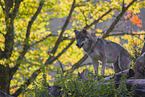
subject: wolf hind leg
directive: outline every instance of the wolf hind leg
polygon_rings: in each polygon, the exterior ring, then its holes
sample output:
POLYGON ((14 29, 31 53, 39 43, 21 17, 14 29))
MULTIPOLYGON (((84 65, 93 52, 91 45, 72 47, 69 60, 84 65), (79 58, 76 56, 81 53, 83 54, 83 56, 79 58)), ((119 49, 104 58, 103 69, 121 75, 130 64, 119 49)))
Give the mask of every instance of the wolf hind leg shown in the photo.
POLYGON ((119 59, 118 57, 115 63, 113 63, 113 68, 115 73, 117 73, 121 71, 119 64, 120 65, 119 59))
POLYGON ((114 64, 116 63, 113 63, 113 68, 115 73, 117 73, 121 71, 120 67, 119 67, 118 63, 114 64))
POLYGON ((128 69, 129 69, 129 64, 131 61, 129 56, 127 56, 121 55, 120 58, 120 62, 119 66, 121 70, 122 71, 128 69))

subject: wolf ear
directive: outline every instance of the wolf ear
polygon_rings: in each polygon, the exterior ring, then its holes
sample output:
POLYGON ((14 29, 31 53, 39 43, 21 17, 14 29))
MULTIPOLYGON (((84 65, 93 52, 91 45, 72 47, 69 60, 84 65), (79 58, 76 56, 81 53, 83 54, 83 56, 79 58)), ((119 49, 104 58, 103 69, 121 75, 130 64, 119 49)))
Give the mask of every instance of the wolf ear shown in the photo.
POLYGON ((86 34, 87 32, 87 30, 83 28, 82 32, 86 34))
POLYGON ((75 28, 74 32, 77 33, 78 32, 75 28))

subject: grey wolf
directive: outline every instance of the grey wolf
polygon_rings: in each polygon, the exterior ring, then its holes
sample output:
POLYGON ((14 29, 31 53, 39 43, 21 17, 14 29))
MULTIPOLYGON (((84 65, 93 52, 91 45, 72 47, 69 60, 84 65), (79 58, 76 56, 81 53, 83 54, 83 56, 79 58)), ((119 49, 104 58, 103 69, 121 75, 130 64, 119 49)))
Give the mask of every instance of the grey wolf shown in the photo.
POLYGON ((105 69, 106 63, 113 63, 113 66, 115 73, 125 70, 129 68, 130 58, 129 54, 126 49, 125 49, 120 45, 114 42, 98 38, 99 37, 95 36, 96 35, 89 32, 85 29, 84 29, 80 31, 76 30, 74 30, 75 34, 75 39, 76 39, 78 48, 82 48, 83 46, 84 51, 91 57, 93 64, 94 69, 96 74, 98 74, 98 68, 99 64, 98 60, 101 60, 102 61, 102 65, 101 74, 104 75, 105 73, 105 69))

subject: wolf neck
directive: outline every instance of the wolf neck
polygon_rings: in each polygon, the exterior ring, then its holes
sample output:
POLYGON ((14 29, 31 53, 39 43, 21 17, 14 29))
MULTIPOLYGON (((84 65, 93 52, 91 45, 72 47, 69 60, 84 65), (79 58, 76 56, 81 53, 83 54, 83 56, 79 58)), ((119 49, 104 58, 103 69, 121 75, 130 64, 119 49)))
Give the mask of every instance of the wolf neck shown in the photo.
POLYGON ((92 52, 92 48, 95 44, 97 40, 96 37, 92 37, 89 39, 88 40, 83 46, 84 51, 87 53, 88 53, 92 52))

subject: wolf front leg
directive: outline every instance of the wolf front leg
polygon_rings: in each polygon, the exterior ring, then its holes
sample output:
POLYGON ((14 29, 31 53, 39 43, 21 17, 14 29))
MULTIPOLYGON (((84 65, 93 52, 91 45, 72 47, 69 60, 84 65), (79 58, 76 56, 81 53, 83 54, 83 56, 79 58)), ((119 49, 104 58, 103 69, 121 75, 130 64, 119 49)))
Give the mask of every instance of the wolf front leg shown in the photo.
POLYGON ((98 70, 99 64, 98 60, 92 59, 93 63, 94 71, 95 69, 95 74, 99 75, 98 74, 98 70))
POLYGON ((105 71, 105 67, 107 62, 107 58, 105 57, 103 57, 102 60, 102 64, 101 75, 103 75, 104 77, 105 71))

